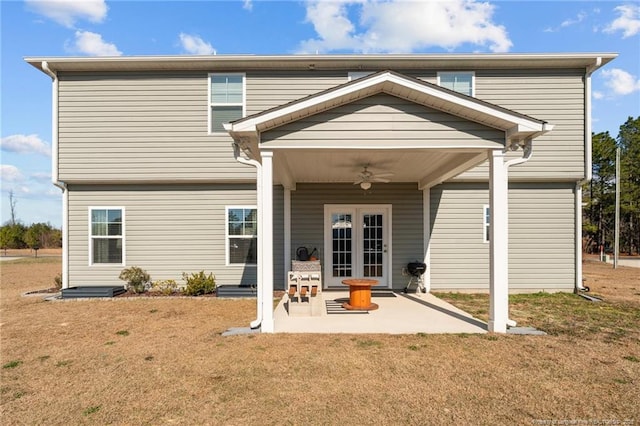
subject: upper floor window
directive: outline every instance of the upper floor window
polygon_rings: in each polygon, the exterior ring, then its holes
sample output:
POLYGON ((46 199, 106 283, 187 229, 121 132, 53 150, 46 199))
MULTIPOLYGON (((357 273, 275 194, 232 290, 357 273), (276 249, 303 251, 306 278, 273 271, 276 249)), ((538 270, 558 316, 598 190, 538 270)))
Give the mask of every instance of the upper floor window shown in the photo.
POLYGON ((209 112, 210 132, 214 133, 225 132, 223 124, 242 118, 244 115, 245 95, 244 80, 244 74, 210 74, 209 77, 210 82, 209 86, 210 90, 210 108, 209 112))
POLYGON ((94 207, 90 209, 90 244, 89 251, 91 264, 124 264, 124 209, 112 207, 94 207))
POLYGON ((439 72, 437 76, 437 81, 439 86, 470 96, 475 96, 475 72, 439 72))
POLYGON ((373 71, 355 71, 353 72, 348 72, 348 81, 353 81, 370 75, 374 73, 373 71))

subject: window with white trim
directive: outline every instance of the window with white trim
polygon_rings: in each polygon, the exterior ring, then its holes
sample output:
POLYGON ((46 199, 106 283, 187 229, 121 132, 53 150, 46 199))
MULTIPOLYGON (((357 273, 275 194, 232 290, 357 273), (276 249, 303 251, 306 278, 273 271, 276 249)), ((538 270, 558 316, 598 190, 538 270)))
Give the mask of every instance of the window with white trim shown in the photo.
POLYGON ((484 205, 483 208, 483 242, 488 243, 490 240, 490 206, 488 205, 484 205))
POLYGON ((348 72, 348 81, 351 81, 366 77, 374 73, 373 71, 354 71, 352 72, 348 72))
POLYGON ((475 96, 475 72, 460 72, 438 72, 437 77, 437 84, 442 87, 461 93, 468 96, 475 96))
POLYGON ((209 74, 209 101, 210 105, 209 112, 210 133, 216 133, 225 132, 223 124, 242 118, 244 116, 245 100, 245 78, 244 74, 219 74, 209 74))
POLYGON ((89 210, 90 232, 90 244, 89 251, 91 264, 124 264, 124 208, 116 207, 91 207, 89 210))
POLYGON ((254 206, 231 206, 226 208, 226 226, 227 264, 232 265, 257 265, 257 208, 254 206))

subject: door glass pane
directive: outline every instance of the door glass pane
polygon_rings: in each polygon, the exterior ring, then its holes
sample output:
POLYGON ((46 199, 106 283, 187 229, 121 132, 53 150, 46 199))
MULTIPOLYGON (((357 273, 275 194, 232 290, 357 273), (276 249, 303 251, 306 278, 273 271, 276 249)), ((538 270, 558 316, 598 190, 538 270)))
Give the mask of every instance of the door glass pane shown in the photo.
POLYGON ((352 214, 333 213, 331 217, 333 253, 332 260, 332 269, 334 277, 352 277, 352 255, 351 250, 352 246, 351 242, 352 236, 352 214))
POLYGON ((365 214, 363 218, 363 275, 366 277, 383 277, 383 252, 384 248, 383 237, 383 214, 365 214))

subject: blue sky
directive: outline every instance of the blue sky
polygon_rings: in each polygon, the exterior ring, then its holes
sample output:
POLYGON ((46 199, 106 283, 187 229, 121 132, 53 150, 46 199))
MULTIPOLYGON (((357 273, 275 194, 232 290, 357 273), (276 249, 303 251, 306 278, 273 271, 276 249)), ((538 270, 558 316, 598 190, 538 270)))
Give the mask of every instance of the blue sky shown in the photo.
POLYGON ((615 138, 619 127, 628 117, 640 115, 640 3, 636 1, 498 1, 478 2, 473 0, 429 1, 364 0, 350 1, 172 1, 38 0, 12 1, 0 0, 1 38, 0 122, 2 182, 0 198, 2 224, 10 218, 8 191, 15 193, 17 218, 25 223, 48 222, 59 227, 61 223, 61 192, 51 184, 51 79, 24 62, 26 56, 83 56, 217 54, 371 53, 454 53, 609 52, 618 52, 620 56, 593 76, 593 128, 594 132, 609 131, 615 138))

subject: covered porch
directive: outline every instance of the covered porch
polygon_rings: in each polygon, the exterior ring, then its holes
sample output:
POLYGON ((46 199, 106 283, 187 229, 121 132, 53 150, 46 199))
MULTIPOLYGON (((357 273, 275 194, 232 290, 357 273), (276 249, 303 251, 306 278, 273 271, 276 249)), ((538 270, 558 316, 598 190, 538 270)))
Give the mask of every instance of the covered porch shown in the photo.
MULTIPOLYGON (((357 264, 344 276, 334 257, 327 255, 332 243, 327 233, 324 238, 324 281, 332 280, 337 286, 342 276, 379 277, 386 288, 398 288, 392 281, 400 265, 408 261, 421 260, 429 266, 431 256, 430 215, 430 189, 485 161, 489 163, 488 181, 490 190, 490 298, 488 331, 506 332, 508 318, 508 166, 525 160, 531 155, 532 139, 552 129, 548 123, 391 71, 383 71, 300 100, 224 125, 233 138, 236 160, 257 168, 258 218, 258 299, 257 318, 251 325, 267 332, 310 329, 303 324, 317 324, 313 328, 337 331, 332 324, 344 331, 357 321, 372 332, 394 332, 385 329, 385 321, 398 330, 415 330, 433 322, 428 315, 445 315, 437 320, 447 325, 453 307, 437 308, 437 299, 425 295, 430 301, 421 304, 401 296, 389 301, 389 308, 365 315, 368 319, 322 317, 318 318, 280 317, 282 310, 273 308, 272 297, 274 286, 274 235, 283 240, 284 270, 289 271, 296 252, 292 244, 293 219, 301 212, 292 210, 292 193, 303 187, 308 192, 313 192, 313 184, 320 188, 336 188, 316 195, 324 204, 324 218, 309 222, 316 236, 331 228, 330 217, 339 218, 342 211, 355 216, 354 228, 362 227, 370 211, 382 218, 391 216, 394 206, 381 200, 371 206, 361 200, 338 204, 330 201, 341 188, 359 188, 352 184, 362 182, 362 168, 366 167, 387 173, 393 183, 413 185, 414 193, 420 194, 418 209, 421 221, 420 234, 391 235, 397 226, 390 221, 379 251, 387 262, 376 273, 357 264), (282 235, 274 226, 274 210, 283 210, 282 235), (281 206, 274 202, 274 184, 284 187, 281 206), (393 249, 410 240, 416 250, 405 253, 393 249), (505 153, 523 148, 521 158, 508 161, 505 153), (402 309, 393 308, 407 302, 406 315, 398 315, 402 309), (368 212, 357 209, 366 205, 368 212), (314 228, 320 222, 320 231, 314 228)), ((424 281, 429 291, 429 267, 424 281)), ((322 214, 316 200, 314 215, 322 214)), ((373 180, 371 185, 386 185, 373 180)), ((465 326, 474 323, 462 320, 465 326)))
POLYGON ((350 312, 340 308, 340 304, 349 299, 349 291, 327 291, 320 294, 321 315, 315 316, 301 316, 289 315, 286 296, 280 301, 274 311, 274 332, 281 333, 350 333, 355 334, 366 333, 405 334, 423 333, 427 334, 448 333, 487 333, 487 324, 431 294, 406 294, 399 292, 373 292, 372 300, 380 307, 376 310, 350 312))

